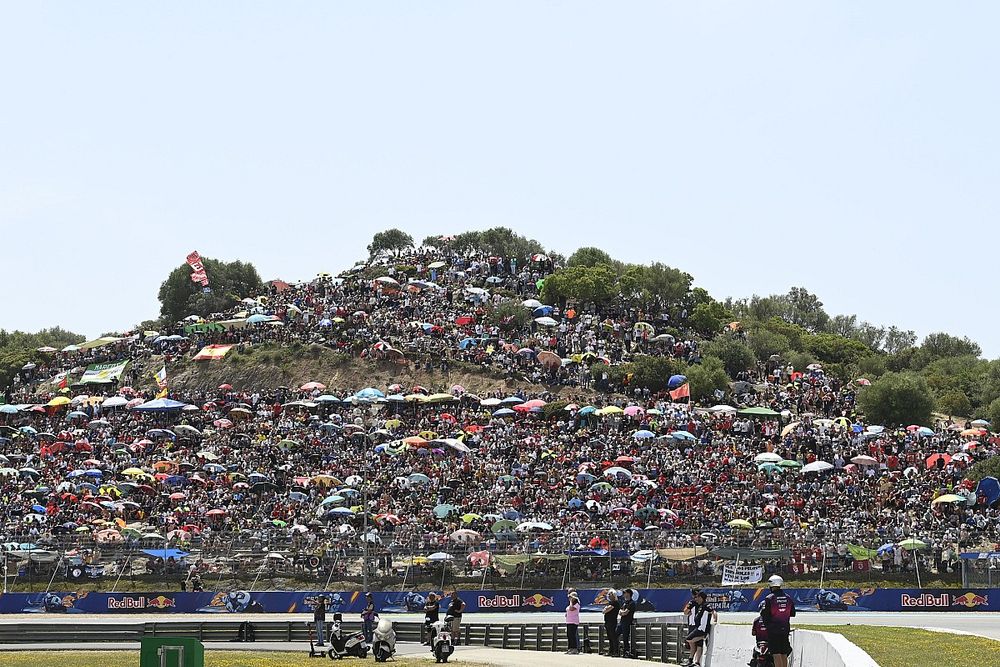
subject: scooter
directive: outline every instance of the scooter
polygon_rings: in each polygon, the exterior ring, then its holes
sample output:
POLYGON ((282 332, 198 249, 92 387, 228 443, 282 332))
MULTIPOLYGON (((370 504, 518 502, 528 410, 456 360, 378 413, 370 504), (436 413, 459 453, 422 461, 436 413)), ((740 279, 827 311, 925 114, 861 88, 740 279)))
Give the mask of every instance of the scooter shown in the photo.
POLYGON ((330 636, 331 647, 327 653, 331 661, 347 657, 367 658, 368 646, 363 633, 359 631, 345 635, 341 627, 342 618, 340 614, 335 614, 330 636))
POLYGON ((436 663, 447 663, 449 658, 454 652, 454 644, 451 631, 450 632, 452 617, 445 617, 444 621, 440 620, 432 624, 435 634, 432 641, 431 650, 435 658, 436 663))
POLYGON ((396 634, 394 630, 392 621, 383 618, 374 629, 373 636, 372 652, 376 662, 385 662, 392 658, 395 652, 396 634))

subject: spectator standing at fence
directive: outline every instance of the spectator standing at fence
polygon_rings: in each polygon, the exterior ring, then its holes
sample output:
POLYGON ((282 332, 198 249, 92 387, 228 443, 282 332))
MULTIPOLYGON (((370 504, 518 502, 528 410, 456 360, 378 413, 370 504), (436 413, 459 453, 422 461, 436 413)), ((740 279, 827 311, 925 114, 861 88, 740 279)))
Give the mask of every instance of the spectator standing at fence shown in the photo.
POLYGON ((790 619, 795 616, 795 609, 793 600, 782 590, 783 580, 780 576, 775 575, 769 578, 770 592, 765 599, 760 613, 766 626, 769 650, 773 657, 775 667, 788 667, 788 657, 791 653, 790 638, 790 619))
POLYGON ((618 634, 621 636, 621 653, 622 657, 634 657, 633 647, 631 642, 632 636, 632 629, 636 608, 636 603, 633 597, 634 594, 632 589, 626 588, 623 593, 624 599, 622 602, 619 614, 618 634))
POLYGON ((371 645, 373 636, 374 622, 376 615, 374 600, 372 594, 370 592, 365 593, 366 601, 366 605, 362 612, 361 616, 363 624, 363 632, 367 643, 371 645))
POLYGON ((693 603, 689 607, 687 620, 689 631, 685 638, 690 654, 686 667, 700 667, 705 643, 709 634, 713 615, 712 611, 708 606, 705 594, 700 591, 694 595, 693 603))
POLYGON ((446 615, 451 618, 451 630, 454 644, 459 646, 460 640, 460 630, 462 614, 465 608, 465 603, 461 599, 457 591, 453 591, 446 615))
POLYGON ((603 610, 605 631, 608 637, 609 643, 609 656, 615 656, 619 655, 620 645, 617 629, 618 619, 621 606, 617 593, 613 590, 609 590, 607 594, 607 603, 603 610))
POLYGON ((325 596, 320 596, 316 602, 314 608, 314 620, 316 635, 316 646, 320 647, 324 646, 325 630, 325 619, 327 606, 326 603, 327 601, 325 596))
POLYGON ((568 596, 568 604, 565 611, 565 618, 567 634, 568 648, 567 653, 573 655, 579 654, 579 637, 578 632, 580 620, 580 601, 575 592, 570 592, 568 596))

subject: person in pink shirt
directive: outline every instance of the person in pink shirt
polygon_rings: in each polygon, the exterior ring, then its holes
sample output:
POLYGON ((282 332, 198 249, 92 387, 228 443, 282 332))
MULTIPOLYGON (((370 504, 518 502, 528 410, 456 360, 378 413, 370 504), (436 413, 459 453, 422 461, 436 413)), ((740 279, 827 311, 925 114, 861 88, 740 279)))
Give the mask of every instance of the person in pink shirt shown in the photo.
POLYGON ((579 654, 579 643, 578 628, 580 621, 580 611, 581 607, 579 599, 575 591, 571 590, 568 595, 568 605, 565 611, 565 618, 567 633, 568 645, 568 649, 567 653, 572 655, 579 654))

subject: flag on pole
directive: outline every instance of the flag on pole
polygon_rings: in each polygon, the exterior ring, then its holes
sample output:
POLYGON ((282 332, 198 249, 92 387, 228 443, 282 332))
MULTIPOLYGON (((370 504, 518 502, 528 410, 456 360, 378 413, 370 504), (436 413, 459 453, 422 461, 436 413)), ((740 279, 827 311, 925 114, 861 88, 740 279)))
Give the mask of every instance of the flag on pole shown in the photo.
POLYGON ((162 390, 166 389, 167 383, 167 372, 164 364, 163 367, 157 372, 154 375, 158 388, 162 390))
POLYGON ((676 401, 682 398, 688 398, 690 401, 690 388, 689 383, 685 383, 676 389, 669 392, 672 400, 676 401))
POLYGON ((60 389, 66 388, 68 385, 68 379, 69 373, 65 371, 60 373, 53 377, 52 382, 55 385, 60 389))

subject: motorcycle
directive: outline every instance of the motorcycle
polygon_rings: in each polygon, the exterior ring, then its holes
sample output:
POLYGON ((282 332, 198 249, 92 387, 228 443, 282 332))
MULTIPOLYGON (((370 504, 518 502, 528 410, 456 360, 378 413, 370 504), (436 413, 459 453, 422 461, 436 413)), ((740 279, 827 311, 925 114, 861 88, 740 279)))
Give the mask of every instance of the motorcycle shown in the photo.
POLYGON ((395 653, 396 634, 394 630, 392 621, 383 618, 378 624, 374 631, 373 635, 372 652, 376 662, 387 662, 395 653))
POLYGON ((331 647, 327 653, 331 661, 347 657, 367 658, 368 648, 363 632, 357 632, 346 634, 342 631, 340 614, 336 614, 330 634, 330 641, 331 647))
POLYGON ((449 658, 454 653, 454 644, 451 631, 450 632, 452 617, 447 617, 443 621, 439 620, 431 625, 435 632, 432 642, 431 650, 435 658, 436 663, 447 663, 449 658))

